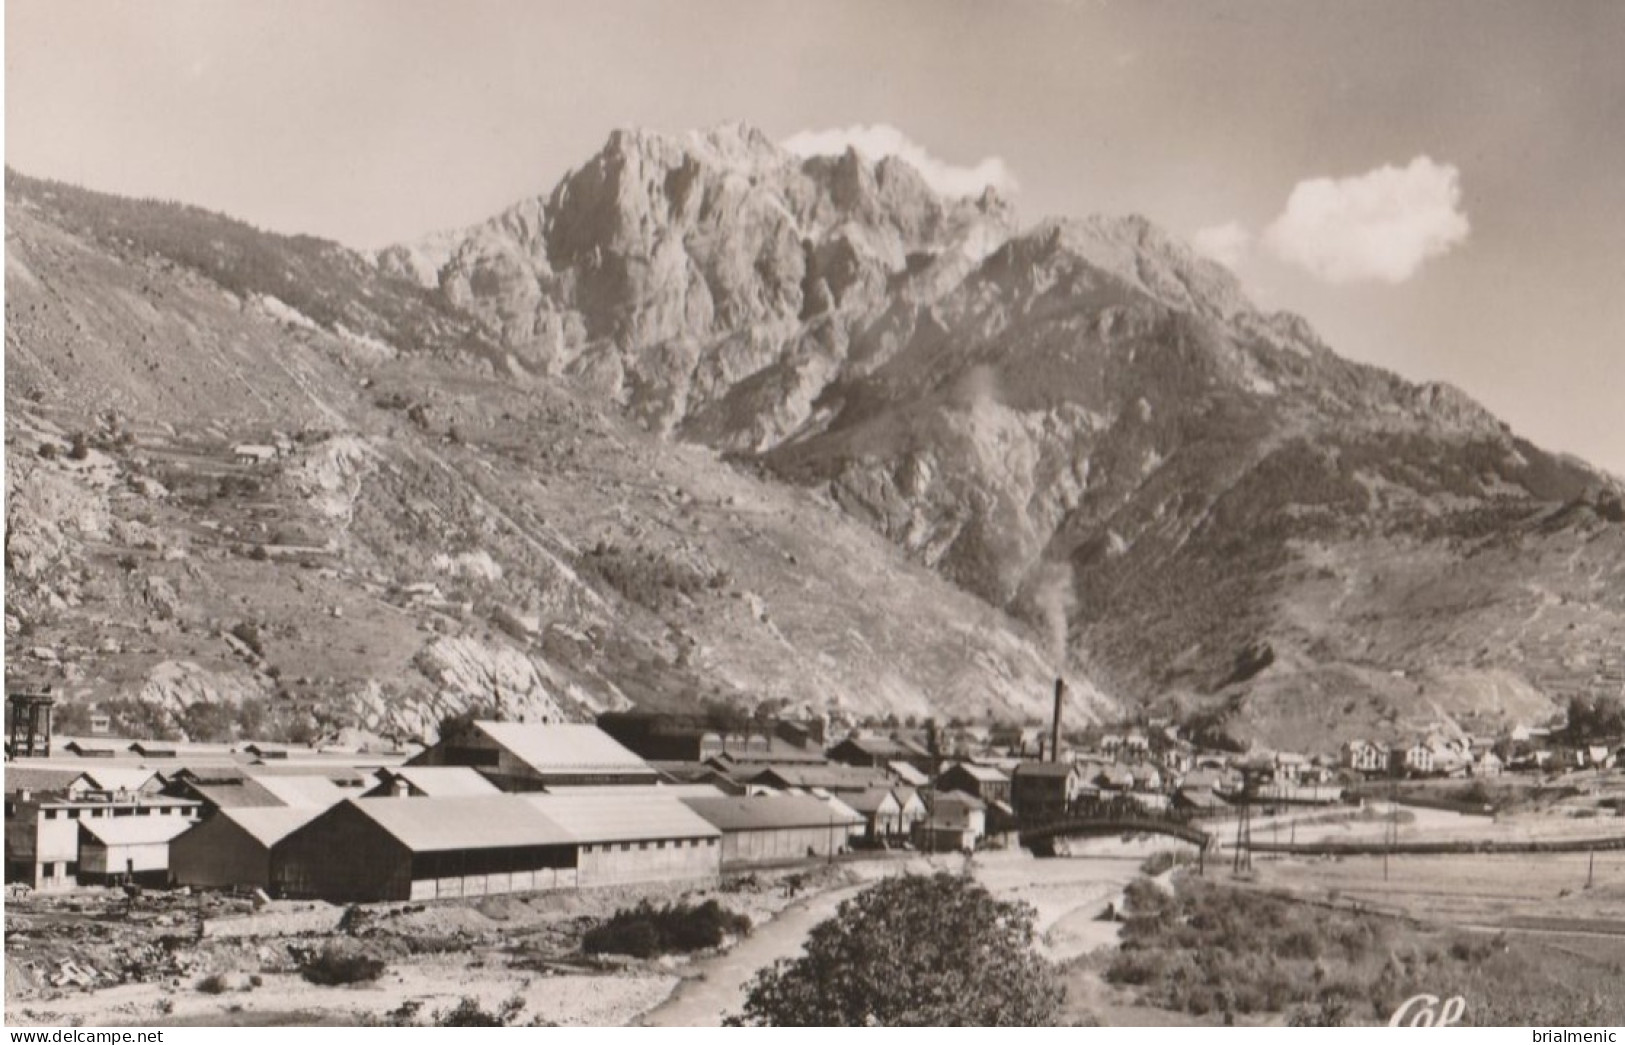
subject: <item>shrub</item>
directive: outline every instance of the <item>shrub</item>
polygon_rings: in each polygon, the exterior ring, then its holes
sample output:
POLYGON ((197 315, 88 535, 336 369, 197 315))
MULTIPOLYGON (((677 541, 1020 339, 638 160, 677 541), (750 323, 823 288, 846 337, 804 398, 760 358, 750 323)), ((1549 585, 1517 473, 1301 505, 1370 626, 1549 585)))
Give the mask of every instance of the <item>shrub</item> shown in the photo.
POLYGON ((226 979, 222 974, 216 973, 205 977, 197 983, 196 988, 199 992, 212 995, 219 995, 227 992, 230 988, 226 979))
POLYGON ((239 640, 257 656, 263 657, 265 653, 264 640, 258 626, 251 622, 244 621, 237 624, 232 627, 230 634, 239 640))
POLYGON ((524 1006, 524 1000, 517 996, 507 999, 495 1013, 484 1010, 476 998, 464 996, 455 1008, 435 1012, 435 1025, 441 1027, 501 1027, 510 1026, 524 1006))
POLYGON ((679 903, 656 907, 646 900, 634 907, 618 910, 610 919, 588 931, 583 938, 583 950, 589 954, 622 954, 642 958, 671 953, 688 953, 719 945, 725 936, 741 934, 750 928, 748 917, 729 911, 711 899, 697 906, 679 903))
POLYGON ((727 1019, 729 1025, 768 1026, 1047 1026, 1057 1021, 1065 992, 1055 968, 1034 951, 1034 910, 1028 905, 998 900, 972 878, 941 874, 887 879, 841 904, 835 916, 813 927, 800 958, 779 961, 757 974, 748 987, 743 1014, 727 1019))
POLYGON ((337 947, 330 943, 319 952, 306 958, 300 965, 301 976, 310 983, 333 986, 370 982, 379 978, 387 968, 385 962, 358 952, 337 947))

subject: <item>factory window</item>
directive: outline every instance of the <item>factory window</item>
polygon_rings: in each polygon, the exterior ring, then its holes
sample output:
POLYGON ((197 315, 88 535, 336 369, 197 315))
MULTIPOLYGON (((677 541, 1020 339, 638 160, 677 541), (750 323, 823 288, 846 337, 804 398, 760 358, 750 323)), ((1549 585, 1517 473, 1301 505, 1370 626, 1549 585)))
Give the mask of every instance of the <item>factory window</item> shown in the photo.
POLYGON ((649 843, 646 841, 640 841, 639 844, 639 850, 647 850, 649 847, 649 843))
POLYGON ((624 842, 620 844, 621 851, 630 851, 632 845, 628 842, 624 842))
POLYGON ((44 811, 44 819, 49 820, 53 820, 57 819, 57 810, 53 809, 48 809, 44 811))

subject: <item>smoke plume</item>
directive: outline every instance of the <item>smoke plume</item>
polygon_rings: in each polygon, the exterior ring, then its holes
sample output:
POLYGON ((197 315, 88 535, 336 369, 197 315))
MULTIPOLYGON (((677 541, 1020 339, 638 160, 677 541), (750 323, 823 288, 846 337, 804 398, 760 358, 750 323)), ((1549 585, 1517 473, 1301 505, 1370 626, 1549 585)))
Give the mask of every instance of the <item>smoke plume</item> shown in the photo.
POLYGON ((1077 607, 1073 570, 1069 562, 1049 561, 1040 566, 1034 589, 1033 601, 1041 615, 1048 639, 1048 653, 1057 674, 1064 674, 1067 665, 1068 627, 1070 616, 1077 607))

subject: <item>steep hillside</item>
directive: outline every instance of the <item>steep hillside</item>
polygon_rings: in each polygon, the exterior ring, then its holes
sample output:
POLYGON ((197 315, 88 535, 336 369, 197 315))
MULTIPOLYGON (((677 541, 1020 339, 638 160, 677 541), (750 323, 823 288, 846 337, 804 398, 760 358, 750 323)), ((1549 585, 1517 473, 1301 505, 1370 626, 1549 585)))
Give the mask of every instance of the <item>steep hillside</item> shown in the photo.
POLYGON ((655 440, 566 377, 541 378, 505 365, 477 319, 333 244, 273 237, 201 212, 98 196, 11 175, 7 195, 7 684, 50 684, 74 703, 111 703, 123 728, 218 736, 252 727, 297 736, 350 730, 426 737, 441 716, 482 702, 516 715, 577 717, 610 706, 794 705, 815 712, 1025 716, 1046 711, 1051 664, 1031 629, 902 558, 895 548, 812 492, 785 487, 723 462, 714 451, 655 440), (268 447, 264 461, 239 444, 268 447))
POLYGON ((1407 381, 1339 358, 1297 317, 1258 312, 1229 274, 1137 218, 1045 222, 1021 233, 1000 201, 937 199, 897 160, 791 158, 745 127, 674 137, 624 131, 555 189, 475 229, 383 253, 381 265, 476 313, 531 369, 576 374, 652 429, 712 446, 825 495, 958 586, 1039 625, 1065 612, 1073 657, 1123 698, 1174 706, 1238 737, 1324 746, 1341 735, 1396 735, 1446 720, 1543 718, 1572 691, 1625 686, 1625 659, 1614 640, 1625 623, 1620 484, 1584 465, 1534 448, 1454 388, 1407 381))
POLYGON ((943 199, 898 159, 794 158, 745 126, 674 136, 623 130, 553 189, 476 226, 365 256, 317 239, 274 236, 192 208, 102 196, 7 173, 8 672, 96 696, 140 696, 194 732, 222 728, 208 708, 222 701, 281 721, 422 735, 443 712, 490 700, 531 715, 579 715, 600 706, 778 702, 881 714, 1042 715, 1050 664, 1065 661, 1093 707, 1165 707, 1231 738, 1324 749, 1341 737, 1545 718, 1572 693, 1625 688, 1625 510, 1618 481, 1529 444, 1456 389, 1414 383, 1340 358, 1297 317, 1258 312, 1231 276, 1139 218, 1046 221, 1022 231, 999 198, 943 199), (232 452, 236 442, 283 448, 269 461, 232 452))

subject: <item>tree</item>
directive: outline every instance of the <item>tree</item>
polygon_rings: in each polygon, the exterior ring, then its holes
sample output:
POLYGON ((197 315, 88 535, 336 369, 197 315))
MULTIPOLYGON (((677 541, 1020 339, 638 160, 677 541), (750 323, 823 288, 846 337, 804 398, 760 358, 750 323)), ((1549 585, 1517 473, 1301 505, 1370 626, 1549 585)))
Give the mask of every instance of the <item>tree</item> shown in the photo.
POLYGON ((1568 731, 1574 742, 1604 741, 1625 735, 1625 702, 1615 695, 1571 696, 1568 709, 1568 731))
POLYGON ((1032 949, 1035 911, 1027 904, 998 900, 971 878, 942 874, 889 879, 842 903, 835 915, 812 929, 801 958, 780 961, 758 973, 749 986, 743 1013, 728 1020, 734 1026, 1044 1026, 1056 1022, 1064 992, 1055 969, 1032 949))

